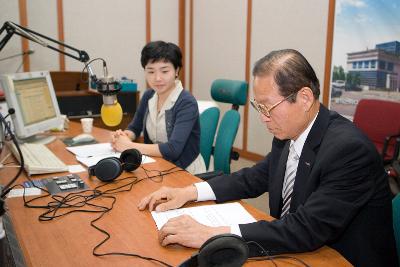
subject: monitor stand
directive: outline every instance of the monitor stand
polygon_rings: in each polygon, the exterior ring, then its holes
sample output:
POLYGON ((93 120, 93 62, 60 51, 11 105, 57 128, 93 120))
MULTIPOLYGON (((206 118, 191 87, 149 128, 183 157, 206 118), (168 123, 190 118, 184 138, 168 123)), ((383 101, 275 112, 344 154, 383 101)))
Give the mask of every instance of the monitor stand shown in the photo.
POLYGON ((56 136, 44 134, 37 134, 35 135, 27 138, 21 139, 18 140, 22 142, 22 143, 26 143, 43 144, 48 144, 52 142, 56 139, 56 136))

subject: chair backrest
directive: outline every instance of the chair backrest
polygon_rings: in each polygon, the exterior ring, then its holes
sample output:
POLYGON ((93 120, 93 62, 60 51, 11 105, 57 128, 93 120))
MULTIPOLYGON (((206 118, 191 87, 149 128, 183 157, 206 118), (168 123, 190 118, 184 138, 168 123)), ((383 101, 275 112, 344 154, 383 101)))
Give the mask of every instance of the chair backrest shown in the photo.
MULTIPOLYGON (((400 121, 399 117, 400 111, 400 102, 372 99, 361 99, 356 108, 353 120, 354 124, 362 130, 375 145, 378 151, 382 152, 385 140, 385 138, 391 135, 396 135, 400 134, 400 121)), ((390 142, 386 153, 393 157, 394 147, 394 142, 390 142)))
POLYGON ((230 110, 225 113, 220 123, 215 143, 214 154, 214 170, 218 170, 222 171, 226 174, 230 174, 230 169, 231 153, 232 149, 236 136, 240 121, 240 115, 238 111, 234 110, 230 110))
POLYGON ((400 194, 397 194, 395 198, 394 197, 392 201, 393 217, 393 225, 396 243, 398 257, 400 263, 400 194))
POLYGON ((230 103, 238 109, 238 105, 245 105, 247 100, 248 84, 244 81, 235 80, 221 79, 217 79, 212 83, 211 88, 211 95, 214 100, 218 102, 226 103, 230 103))
POLYGON ((217 107, 210 107, 202 112, 200 115, 200 126, 201 130, 200 143, 200 152, 204 160, 207 170, 209 167, 210 159, 212 152, 213 145, 216 131, 219 119, 220 112, 217 107))
POLYGON ((219 126, 215 143, 214 154, 214 170, 218 171, 219 170, 227 174, 230 173, 231 152, 236 136, 240 121, 240 114, 238 111, 239 105, 245 105, 247 101, 248 85, 245 81, 221 79, 217 79, 212 83, 211 90, 211 95, 214 100, 218 102, 228 103, 232 103, 232 109, 226 112, 222 118, 219 126))

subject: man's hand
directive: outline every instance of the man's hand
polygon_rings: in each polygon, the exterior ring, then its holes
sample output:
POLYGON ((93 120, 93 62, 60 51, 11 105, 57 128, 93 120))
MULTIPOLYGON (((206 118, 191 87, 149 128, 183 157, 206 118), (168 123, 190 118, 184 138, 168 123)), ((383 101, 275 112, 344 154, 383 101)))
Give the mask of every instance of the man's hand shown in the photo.
POLYGON ((210 227, 199 223, 188 215, 181 215, 181 216, 170 219, 161 229, 159 232, 159 241, 162 246, 165 246, 169 244, 179 244, 188 247, 196 248, 200 248, 208 239, 214 236, 219 234, 230 233, 230 226, 214 227, 210 227))
POLYGON ((164 211, 172 209, 181 208, 186 202, 193 201, 197 200, 197 190, 195 186, 192 185, 184 188, 179 188, 163 187, 147 196, 142 199, 138 205, 139 210, 144 210, 148 206, 150 211, 154 210, 159 211, 164 211))

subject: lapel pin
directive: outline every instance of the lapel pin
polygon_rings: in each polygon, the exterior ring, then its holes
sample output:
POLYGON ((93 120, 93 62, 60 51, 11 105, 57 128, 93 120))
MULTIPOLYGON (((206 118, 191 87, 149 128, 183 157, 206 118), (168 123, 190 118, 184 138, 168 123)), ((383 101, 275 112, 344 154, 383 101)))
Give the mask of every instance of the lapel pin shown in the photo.
POLYGON ((310 162, 305 162, 306 165, 309 166, 311 165, 310 162))

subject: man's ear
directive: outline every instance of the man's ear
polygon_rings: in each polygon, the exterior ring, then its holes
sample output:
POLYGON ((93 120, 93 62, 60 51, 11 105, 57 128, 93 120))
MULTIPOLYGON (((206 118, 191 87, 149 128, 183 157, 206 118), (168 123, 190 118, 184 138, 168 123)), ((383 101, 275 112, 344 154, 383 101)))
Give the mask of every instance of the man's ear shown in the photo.
POLYGON ((305 110, 305 111, 309 111, 311 108, 313 104, 314 100, 314 96, 312 91, 311 88, 307 87, 304 87, 300 89, 298 93, 300 102, 303 106, 305 110))

